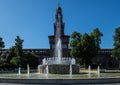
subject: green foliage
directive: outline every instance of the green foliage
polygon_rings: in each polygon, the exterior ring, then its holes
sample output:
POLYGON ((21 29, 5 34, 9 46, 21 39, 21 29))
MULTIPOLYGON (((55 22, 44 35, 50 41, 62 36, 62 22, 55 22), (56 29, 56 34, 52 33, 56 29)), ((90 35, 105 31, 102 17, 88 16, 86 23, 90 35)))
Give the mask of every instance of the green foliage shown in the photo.
MULTIPOLYGON (((39 64, 39 60, 38 56, 33 53, 30 52, 26 52, 26 54, 25 52, 21 58, 22 62, 21 60, 21 66, 22 68, 26 68, 27 64, 29 64, 31 68, 36 68, 38 65, 39 64)), ((19 65, 18 66, 19 62, 19 58, 17 57, 12 57, 11 61, 10 59, 10 64, 14 65, 14 67, 18 67, 19 65)))
POLYGON ((5 47, 4 43, 2 38, 0 36, 0 49, 5 47))
POLYGON ((10 61, 11 64, 17 67, 18 67, 19 59, 18 57, 12 57, 12 59, 10 61))
POLYGON ((18 59, 18 63, 17 61, 18 64, 17 65, 21 66, 21 58, 23 55, 23 47, 22 43, 25 41, 23 40, 18 36, 17 36, 15 40, 15 44, 14 49, 15 47, 15 54, 18 59))
POLYGON ((22 43, 25 41, 19 38, 21 37, 17 36, 15 40, 15 52, 17 56, 22 56, 22 46, 23 48, 22 43))
POLYGON ((119 27, 115 29, 115 35, 113 36, 114 40, 114 48, 112 52, 112 55, 111 56, 120 62, 120 27, 119 27))
POLYGON ((71 40, 70 45, 72 49, 71 50, 71 55, 75 57, 78 57, 80 52, 80 48, 79 48, 81 44, 80 45, 81 38, 81 34, 78 32, 73 32, 71 36, 71 40))
POLYGON ((11 48, 5 51, 1 54, 1 60, 0 58, 1 66, 3 66, 4 64, 8 65, 12 64, 10 62, 13 57, 15 56, 14 47, 11 47, 11 48))
POLYGON ((98 49, 96 50, 100 50, 101 38, 103 36, 102 31, 101 33, 97 27, 96 29, 94 29, 92 33, 90 35, 94 37, 95 41, 95 45, 96 45, 98 49))
POLYGON ((96 29, 94 29, 92 33, 89 35, 86 33, 82 35, 78 32, 73 32, 71 36, 71 40, 70 44, 71 48, 71 55, 76 58, 77 62, 82 64, 86 64, 86 66, 91 63, 91 59, 97 55, 99 48, 100 50, 101 36, 103 36, 103 35, 99 30, 97 27, 96 29))
POLYGON ((22 47, 23 40, 19 38, 21 37, 17 36, 15 40, 15 45, 10 48, 2 53, 1 55, 0 62, 0 67, 2 67, 7 68, 5 67, 10 68, 15 68, 21 66, 19 67, 26 68, 27 64, 29 64, 31 68, 36 68, 38 66, 39 62, 39 56, 34 54, 35 53, 27 52, 23 52, 23 45, 22 47))
POLYGON ((24 53, 24 54, 22 58, 22 62, 21 60, 22 64, 20 65, 24 68, 26 68, 26 65, 29 64, 31 68, 36 68, 38 66, 39 62, 39 57, 33 53, 31 52, 28 52, 24 53))
POLYGON ((6 63, 6 52, 3 52, 0 57, 0 67, 5 65, 6 63))

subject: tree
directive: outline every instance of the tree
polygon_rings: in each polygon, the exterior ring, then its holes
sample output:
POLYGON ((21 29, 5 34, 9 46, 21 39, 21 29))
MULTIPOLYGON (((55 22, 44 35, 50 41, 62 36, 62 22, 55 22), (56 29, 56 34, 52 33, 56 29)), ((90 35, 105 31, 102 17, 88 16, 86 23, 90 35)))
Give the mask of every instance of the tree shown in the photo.
POLYGON ((35 53, 29 52, 25 52, 24 54, 21 62, 22 62, 21 66, 24 68, 26 68, 26 65, 29 64, 31 68, 36 68, 37 67, 39 63, 39 59, 38 55, 33 54, 35 53))
POLYGON ((15 59, 18 59, 17 63, 20 67, 21 65, 21 59, 23 55, 23 45, 22 45, 24 41, 25 40, 22 40, 18 35, 15 40, 15 47, 14 45, 15 49, 15 54, 16 56, 14 57, 18 57, 15 59))
POLYGON ((0 56, 0 67, 5 67, 7 63, 6 64, 7 60, 6 58, 7 54, 7 51, 6 51, 2 52, 2 54, 0 56))
POLYGON ((90 63, 91 65, 91 59, 96 56, 96 48, 94 40, 94 37, 89 35, 86 33, 84 34, 83 35, 81 41, 82 51, 81 56, 84 63, 84 65, 85 63, 87 67, 90 63))
POLYGON ((94 37, 95 41, 95 43, 97 51, 99 51, 100 50, 101 38, 103 36, 102 32, 100 32, 98 28, 95 28, 91 34, 90 35, 94 37))
MULTIPOLYGON (((6 63, 6 57, 5 59, 6 52, 2 52, 4 53, 0 54, 0 67, 4 66, 6 63)), ((2 38, 0 36, 0 49, 4 48, 5 46, 2 38)))
POLYGON ((15 51, 15 46, 13 46, 9 48, 8 51, 7 56, 8 54, 7 60, 10 65, 10 60, 14 57, 16 56, 15 51))
POLYGON ((5 47, 4 43, 2 38, 0 36, 0 49, 5 47))
POLYGON ((76 59, 78 62, 79 64, 81 61, 81 64, 86 64, 87 67, 90 63, 91 65, 91 59, 96 56, 100 48, 101 39, 101 35, 102 37, 103 35, 99 30, 98 28, 97 28, 93 30, 93 32, 89 35, 86 33, 82 35, 78 32, 73 32, 71 36, 71 40, 70 44, 71 48, 71 55, 76 58, 76 59))
POLYGON ((10 64, 11 66, 10 61, 14 55, 13 48, 13 47, 3 52, 2 53, 0 56, 0 66, 6 68, 6 67, 9 68, 10 64))
POLYGON ((119 69, 120 67, 120 27, 119 27, 115 29, 115 35, 113 36, 114 40, 114 48, 112 52, 112 55, 111 56, 117 60, 119 61, 119 69))
POLYGON ((71 50, 71 55, 77 58, 80 54, 79 55, 80 51, 80 47, 79 49, 80 45, 79 47, 81 39, 81 34, 78 32, 73 32, 71 36, 71 40, 70 45, 72 49, 71 50))

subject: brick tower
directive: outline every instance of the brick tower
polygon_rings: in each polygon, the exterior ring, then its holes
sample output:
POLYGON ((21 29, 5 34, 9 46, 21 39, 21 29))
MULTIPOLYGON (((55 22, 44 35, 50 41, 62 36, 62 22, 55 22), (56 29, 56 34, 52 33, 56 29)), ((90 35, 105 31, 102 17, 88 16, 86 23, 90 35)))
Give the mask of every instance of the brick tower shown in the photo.
POLYGON ((59 26, 57 24, 59 20, 59 16, 61 18, 60 21, 61 19, 60 23, 61 21, 60 30, 61 30, 60 33, 61 36, 60 36, 62 44, 62 57, 69 57, 68 50, 69 38, 71 37, 68 35, 64 35, 64 24, 62 20, 63 16, 62 14, 62 10, 60 6, 59 5, 56 11, 56 20, 54 24, 54 35, 52 35, 48 36, 49 40, 50 48, 50 57, 53 57, 54 56, 55 42, 56 28, 59 26))

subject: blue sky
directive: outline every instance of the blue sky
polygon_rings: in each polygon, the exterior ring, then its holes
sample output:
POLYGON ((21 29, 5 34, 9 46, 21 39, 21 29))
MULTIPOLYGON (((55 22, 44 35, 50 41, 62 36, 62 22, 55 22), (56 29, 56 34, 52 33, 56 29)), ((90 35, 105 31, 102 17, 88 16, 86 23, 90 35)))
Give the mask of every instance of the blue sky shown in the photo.
MULTIPOLYGON (((14 45, 14 40, 18 34, 23 40, 24 38, 23 48, 49 48, 48 34, 49 35, 53 35, 54 31, 53 24, 55 21, 55 16, 56 10, 58 6, 58 0, 0 0, 0 37, 2 37, 6 47, 4 48, 9 48, 14 45)), ((120 27, 120 0, 60 0, 60 2, 63 12, 63 20, 65 24, 65 34, 67 35, 71 35, 73 31, 77 31, 83 34, 84 32, 88 33, 92 32, 94 28, 98 27, 100 30, 104 35, 102 38, 101 48, 113 48, 113 37, 115 29, 115 28, 120 27)))

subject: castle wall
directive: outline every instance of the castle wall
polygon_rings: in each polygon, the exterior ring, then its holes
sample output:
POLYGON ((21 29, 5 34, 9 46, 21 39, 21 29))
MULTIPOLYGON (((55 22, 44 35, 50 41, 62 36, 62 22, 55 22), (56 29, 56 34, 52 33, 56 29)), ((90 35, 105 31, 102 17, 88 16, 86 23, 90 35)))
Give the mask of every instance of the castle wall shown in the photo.
MULTIPOLYGON (((111 53, 112 49, 101 49, 98 54, 97 56, 92 59, 94 65, 99 65, 102 67, 100 68, 107 69, 116 69, 117 68, 118 70, 119 62, 111 57, 111 53)), ((40 60, 40 65, 42 63, 42 59, 45 58, 51 57, 51 50, 49 49, 23 49, 23 52, 32 52, 38 55, 40 60)), ((3 55, 1 54, 9 49, 0 49, 0 55, 3 55)), ((66 53, 65 51, 66 55, 67 55, 71 57, 70 54, 70 48, 66 53)))

